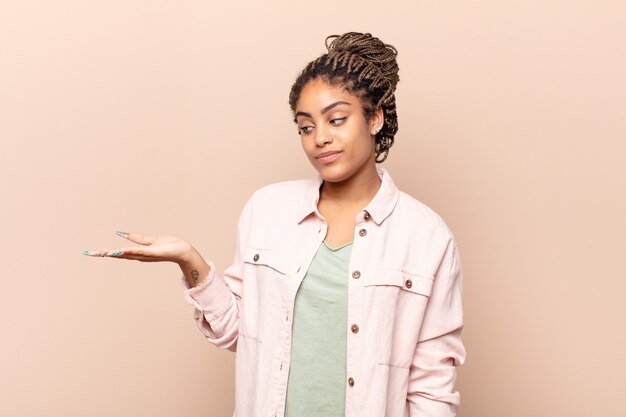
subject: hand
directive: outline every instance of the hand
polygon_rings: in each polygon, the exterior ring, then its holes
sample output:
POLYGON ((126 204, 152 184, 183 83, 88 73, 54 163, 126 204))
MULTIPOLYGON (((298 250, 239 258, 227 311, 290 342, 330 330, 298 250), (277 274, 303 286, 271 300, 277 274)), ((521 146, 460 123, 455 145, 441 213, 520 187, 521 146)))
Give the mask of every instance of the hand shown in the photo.
POLYGON ((111 257, 125 259, 138 260, 144 262, 150 262, 169 261, 174 262, 180 265, 188 260, 194 250, 188 242, 178 237, 172 236, 147 236, 142 234, 136 233, 116 232, 116 234, 142 246, 131 246, 114 249, 100 249, 93 251, 84 251, 82 254, 97 257, 111 257))

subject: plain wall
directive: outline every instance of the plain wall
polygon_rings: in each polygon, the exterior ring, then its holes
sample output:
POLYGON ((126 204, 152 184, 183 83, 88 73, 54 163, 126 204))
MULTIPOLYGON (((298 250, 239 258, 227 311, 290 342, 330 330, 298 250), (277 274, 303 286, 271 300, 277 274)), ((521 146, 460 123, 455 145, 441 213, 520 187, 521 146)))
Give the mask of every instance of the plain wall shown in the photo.
POLYGON ((469 354, 456 382, 462 397, 461 417, 624 416, 626 330, 626 163, 626 33, 624 1, 384 1, 283 2, 47 1, 4 2, 0 7, 0 223, 3 276, 0 306, 0 416, 232 416, 234 355, 208 344, 194 325, 191 306, 184 301, 177 265, 82 257, 82 250, 127 245, 114 230, 183 236, 222 270, 231 262, 237 216, 252 190, 271 182, 315 175, 300 147, 287 100, 292 81, 307 62, 325 51, 324 37, 353 30, 369 32, 398 48, 400 73, 397 97, 400 130, 385 166, 400 187, 442 215, 457 237, 464 266, 465 343, 469 354))

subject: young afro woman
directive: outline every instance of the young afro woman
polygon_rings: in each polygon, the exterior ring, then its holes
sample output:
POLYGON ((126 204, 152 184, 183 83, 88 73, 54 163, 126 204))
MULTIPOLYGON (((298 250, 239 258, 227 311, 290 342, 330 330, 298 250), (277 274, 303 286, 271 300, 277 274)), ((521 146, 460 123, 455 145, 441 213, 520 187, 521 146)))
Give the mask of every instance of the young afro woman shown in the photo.
POLYGON ((112 250, 85 251, 87 255, 146 261, 172 261, 181 266, 186 300, 195 307, 195 318, 201 331, 211 344, 236 352, 235 417, 451 417, 459 410, 460 394, 454 390, 456 367, 464 362, 461 264, 454 237, 442 219, 426 205, 397 189, 389 173, 376 164, 386 160, 398 128, 394 91, 399 80, 395 48, 368 34, 351 32, 326 38, 327 52, 309 63, 297 78, 288 97, 305 154, 318 173, 317 178, 272 184, 255 191, 240 213, 234 261, 222 274, 190 244, 179 237, 117 232, 138 245, 112 250))

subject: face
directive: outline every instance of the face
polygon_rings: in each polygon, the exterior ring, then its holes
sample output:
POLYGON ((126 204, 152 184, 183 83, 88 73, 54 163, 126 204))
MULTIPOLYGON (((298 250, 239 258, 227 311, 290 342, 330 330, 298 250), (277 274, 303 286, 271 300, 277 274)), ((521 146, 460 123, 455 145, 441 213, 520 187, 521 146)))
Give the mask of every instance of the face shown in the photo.
POLYGON ((361 175, 376 175, 375 154, 375 137, 376 129, 383 124, 382 110, 379 108, 368 122, 365 118, 359 97, 339 87, 332 86, 319 78, 310 82, 304 87, 296 104, 296 121, 304 150, 309 160, 325 181, 338 182, 350 180, 361 175))

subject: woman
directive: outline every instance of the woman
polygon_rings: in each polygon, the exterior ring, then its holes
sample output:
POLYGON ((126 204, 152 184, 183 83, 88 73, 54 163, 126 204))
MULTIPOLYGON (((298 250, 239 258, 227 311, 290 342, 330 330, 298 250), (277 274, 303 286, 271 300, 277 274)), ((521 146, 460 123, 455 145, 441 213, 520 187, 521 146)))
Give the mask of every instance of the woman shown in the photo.
POLYGON ((326 39, 327 53, 310 62, 295 81, 289 99, 305 153, 319 174, 315 179, 275 183, 256 191, 243 208, 238 225, 237 242, 233 263, 221 274, 188 243, 178 237, 117 233, 141 246, 91 252, 85 254, 148 261, 174 261, 181 267, 187 300, 195 307, 195 318, 205 338, 219 347, 236 351, 236 416, 346 417, 423 416, 447 417, 456 415, 460 398, 454 387, 457 366, 464 362, 465 350, 460 337, 463 324, 461 299, 462 279, 460 260, 453 236, 441 218, 428 207, 396 188, 389 173, 376 165, 386 159, 398 128, 394 91, 399 79, 395 48, 368 34, 352 32, 326 39))

